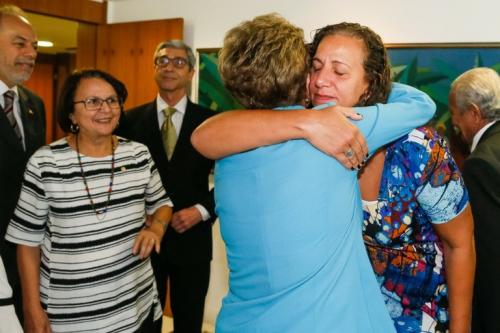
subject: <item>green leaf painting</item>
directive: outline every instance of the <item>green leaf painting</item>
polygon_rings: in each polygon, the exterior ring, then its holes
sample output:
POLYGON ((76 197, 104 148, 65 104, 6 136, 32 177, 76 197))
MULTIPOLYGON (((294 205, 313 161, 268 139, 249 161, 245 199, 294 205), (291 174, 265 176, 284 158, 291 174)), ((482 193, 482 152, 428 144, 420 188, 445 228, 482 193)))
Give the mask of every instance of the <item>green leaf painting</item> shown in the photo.
POLYGON ((209 53, 200 53, 199 80, 199 104, 217 112, 229 110, 239 109, 243 108, 238 103, 225 88, 218 71, 217 64, 217 52, 211 52, 209 53))
POLYGON ((462 73, 472 68, 479 67, 491 67, 500 73, 500 46, 498 47, 462 47, 458 48, 444 47, 389 48, 388 51, 391 62, 394 81, 408 84, 426 92, 436 103, 437 107, 437 111, 432 123, 441 133, 449 134, 452 129, 450 125, 451 118, 448 109, 448 95, 451 83, 462 73))

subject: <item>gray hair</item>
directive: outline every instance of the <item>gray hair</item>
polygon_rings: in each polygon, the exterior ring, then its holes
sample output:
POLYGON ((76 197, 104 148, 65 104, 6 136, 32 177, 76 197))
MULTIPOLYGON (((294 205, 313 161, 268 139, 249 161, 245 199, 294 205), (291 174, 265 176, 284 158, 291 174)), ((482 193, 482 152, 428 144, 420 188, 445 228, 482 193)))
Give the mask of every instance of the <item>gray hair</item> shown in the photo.
POLYGON ((156 59, 157 55, 160 51, 161 50, 166 48, 181 49, 185 50, 187 54, 188 60, 188 64, 191 70, 192 69, 193 69, 195 65, 196 59, 194 54, 191 48, 181 40, 167 40, 159 43, 155 50, 154 55, 153 61, 156 59))
POLYGON ((479 67, 466 71, 454 80, 451 86, 451 90, 454 95, 457 108, 460 113, 464 113, 470 105, 476 105, 479 109, 483 118, 490 121, 500 119, 500 77, 496 71, 492 69, 483 67, 479 67))

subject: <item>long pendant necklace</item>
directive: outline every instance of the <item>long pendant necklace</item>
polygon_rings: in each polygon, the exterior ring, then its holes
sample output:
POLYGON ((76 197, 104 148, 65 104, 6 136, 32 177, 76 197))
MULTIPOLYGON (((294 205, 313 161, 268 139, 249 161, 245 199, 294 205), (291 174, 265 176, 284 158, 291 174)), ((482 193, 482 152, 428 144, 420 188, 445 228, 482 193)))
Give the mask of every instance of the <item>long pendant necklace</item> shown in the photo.
POLYGON ((110 201, 111 194, 114 177, 115 157, 115 146, 114 141, 112 136, 111 138, 112 153, 111 170, 111 174, 110 178, 108 191, 106 204, 104 208, 97 210, 94 202, 90 193, 89 187, 87 181, 83 168, 79 149, 79 145, 78 134, 76 136, 76 144, 77 156, 81 173, 83 180, 86 192, 92 208, 98 220, 101 221, 105 218, 108 208, 110 201))

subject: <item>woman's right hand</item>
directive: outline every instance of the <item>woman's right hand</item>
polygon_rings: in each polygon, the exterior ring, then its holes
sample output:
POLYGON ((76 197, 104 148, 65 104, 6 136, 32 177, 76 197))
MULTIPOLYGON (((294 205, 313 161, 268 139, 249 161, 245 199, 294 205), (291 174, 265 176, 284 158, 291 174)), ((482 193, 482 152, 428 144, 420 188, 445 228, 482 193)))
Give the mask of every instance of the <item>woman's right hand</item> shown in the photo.
POLYGON ((24 311, 24 333, 52 333, 51 328, 49 320, 47 314, 39 304, 38 306, 34 306, 24 311))
POLYGON ((355 112, 353 108, 343 107, 338 105, 319 110, 312 110, 308 121, 302 124, 302 128, 306 133, 305 138, 314 146, 328 155, 332 156, 347 168, 355 168, 359 169, 363 164, 368 154, 368 148, 364 137, 356 126, 351 123, 348 119, 357 120, 363 119, 355 112), (347 152, 352 151, 352 157, 351 155, 347 152))

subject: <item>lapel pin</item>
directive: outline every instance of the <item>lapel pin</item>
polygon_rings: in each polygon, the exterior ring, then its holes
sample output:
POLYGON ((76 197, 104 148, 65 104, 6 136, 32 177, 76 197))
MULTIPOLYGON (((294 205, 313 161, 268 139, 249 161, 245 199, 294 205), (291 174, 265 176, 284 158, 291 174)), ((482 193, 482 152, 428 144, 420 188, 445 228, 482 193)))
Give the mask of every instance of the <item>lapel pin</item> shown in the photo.
POLYGON ((29 108, 28 113, 31 117, 32 116, 34 115, 34 112, 30 109, 29 108))

